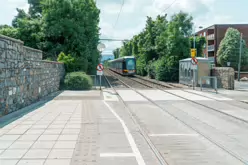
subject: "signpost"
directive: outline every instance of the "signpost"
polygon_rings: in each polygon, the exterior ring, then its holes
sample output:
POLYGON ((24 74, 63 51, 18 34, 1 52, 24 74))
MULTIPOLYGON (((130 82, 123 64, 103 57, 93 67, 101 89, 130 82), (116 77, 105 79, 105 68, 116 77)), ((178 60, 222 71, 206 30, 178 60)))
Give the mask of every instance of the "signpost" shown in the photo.
MULTIPOLYGON (((101 91, 101 75, 102 77, 104 68, 102 64, 100 64, 101 60, 101 58, 99 58, 99 63, 97 67, 97 75, 100 76, 99 79, 100 77, 100 89, 101 91)), ((102 53, 106 47, 105 44, 101 43, 99 43, 97 47, 98 51, 100 51, 102 53)))
POLYGON ((100 82, 100 91, 101 89, 101 77, 103 74, 103 72, 104 68, 102 64, 98 64, 97 69, 96 67, 97 71, 97 75, 99 76, 100 82))
POLYGON ((191 49, 191 59, 192 57, 191 62, 191 69, 193 69, 193 90, 195 90, 195 72, 197 69, 197 67, 198 61, 196 57, 196 53, 197 53, 195 48, 193 49, 191 49))

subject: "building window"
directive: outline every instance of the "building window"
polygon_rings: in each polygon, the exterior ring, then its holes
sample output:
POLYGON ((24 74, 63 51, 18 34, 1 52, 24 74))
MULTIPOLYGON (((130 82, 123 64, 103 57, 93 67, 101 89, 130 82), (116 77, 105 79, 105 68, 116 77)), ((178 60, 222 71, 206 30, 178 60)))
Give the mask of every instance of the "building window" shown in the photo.
POLYGON ((204 38, 206 36, 206 32, 204 32, 204 38))

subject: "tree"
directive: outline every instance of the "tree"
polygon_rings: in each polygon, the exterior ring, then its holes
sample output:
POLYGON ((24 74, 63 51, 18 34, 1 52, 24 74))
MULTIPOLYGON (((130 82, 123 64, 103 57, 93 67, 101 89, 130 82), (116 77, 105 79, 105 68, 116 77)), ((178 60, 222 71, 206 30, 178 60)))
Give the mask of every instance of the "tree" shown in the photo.
POLYGON ((96 7, 94 0, 45 0, 42 10, 43 12, 42 14, 44 22, 44 36, 45 34, 44 50, 50 54, 51 56, 56 55, 61 52, 63 52, 66 54, 71 54, 72 57, 76 58, 76 61, 81 63, 81 67, 80 69, 86 72, 92 71, 93 72, 98 60, 99 54, 97 50, 97 46, 99 39, 99 11, 96 7))
MULTIPOLYGON (((202 36, 203 37, 196 36, 195 42, 195 46, 197 50, 197 56, 200 57, 204 57, 203 51, 204 47, 206 44, 206 38, 202 36)), ((194 37, 190 37, 191 47, 192 48, 194 48, 194 37)))
POLYGON ((37 49, 42 49, 42 43, 44 40, 44 34, 42 30, 42 24, 43 24, 41 19, 24 18, 22 19, 18 19, 17 23, 18 25, 18 35, 20 40, 24 41, 24 44, 27 46, 37 49))
POLYGON ((113 52, 115 60, 116 59, 120 57, 120 48, 115 49, 113 52))
POLYGON ((17 16, 16 15, 12 21, 12 25, 14 28, 18 28, 18 21, 22 19, 25 19, 30 18, 28 14, 26 13, 25 12, 23 9, 17 9, 19 8, 16 9, 18 13, 17 16))
POLYGON ((41 17, 42 13, 42 6, 41 1, 43 0, 28 0, 29 6, 30 4, 29 10, 29 14, 32 15, 30 16, 34 18, 41 17))
MULTIPOLYGON (((192 28, 193 24, 192 22, 193 18, 188 14, 183 12, 178 13, 173 15, 170 21, 166 20, 167 15, 162 16, 158 15, 154 21, 151 17, 147 17, 146 25, 142 32, 136 35, 128 42, 124 43, 121 49, 121 56, 126 55, 132 54, 136 57, 137 65, 137 73, 141 75, 146 75, 147 72, 149 76, 154 77, 159 80, 170 81, 177 81, 179 76, 179 60, 190 57, 190 47, 191 49, 190 37, 192 33, 192 28)), ((201 37, 197 43, 197 45, 199 48, 199 53, 202 48, 205 42, 201 37)))
POLYGON ((37 49, 42 49, 41 42, 43 41, 44 37, 42 30, 42 19, 40 18, 33 18, 22 9, 17 9, 18 14, 16 15, 12 21, 12 27, 10 26, 2 26, 0 33, 1 34, 24 41, 25 46, 28 46, 37 49))
MULTIPOLYGON (((239 55, 240 45, 240 33, 237 29, 231 28, 229 28, 226 33, 224 38, 223 39, 220 44, 219 49, 217 53, 217 62, 222 66, 227 66, 227 62, 230 62, 231 65, 230 66, 234 68, 236 71, 238 68, 239 55)), ((243 61, 242 65, 246 65, 247 64, 247 60, 246 45, 245 40, 242 40, 241 45, 242 43, 242 50, 241 55, 242 53, 242 58, 241 60, 243 61)))

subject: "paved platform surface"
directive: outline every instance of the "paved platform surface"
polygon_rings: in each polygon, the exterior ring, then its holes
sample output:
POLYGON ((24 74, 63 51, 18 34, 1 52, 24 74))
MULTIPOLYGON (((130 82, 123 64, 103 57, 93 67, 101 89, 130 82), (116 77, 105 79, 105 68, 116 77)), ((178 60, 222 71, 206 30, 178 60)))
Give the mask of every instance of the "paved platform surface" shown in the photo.
POLYGON ((126 164, 133 165, 157 165, 159 164, 154 154, 147 144, 129 115, 125 110, 125 106, 119 102, 119 100, 112 90, 106 90, 102 93, 95 91, 89 91, 77 92, 65 91, 53 100, 49 102, 45 105, 29 113, 0 129, 0 165, 22 165, 26 164, 35 165, 113 165, 122 165, 126 164))
POLYGON ((26 164, 35 165, 134 165, 159 165, 163 164, 174 165, 244 165, 248 160, 248 126, 247 119, 248 105, 226 95, 222 94, 214 94, 196 91, 186 90, 170 90, 166 91, 156 90, 139 90, 136 92, 132 90, 117 90, 117 93, 110 89, 104 89, 103 92, 95 91, 83 91, 79 92, 69 91, 65 91, 51 101, 29 113, 0 129, 0 165, 22 165, 26 164))

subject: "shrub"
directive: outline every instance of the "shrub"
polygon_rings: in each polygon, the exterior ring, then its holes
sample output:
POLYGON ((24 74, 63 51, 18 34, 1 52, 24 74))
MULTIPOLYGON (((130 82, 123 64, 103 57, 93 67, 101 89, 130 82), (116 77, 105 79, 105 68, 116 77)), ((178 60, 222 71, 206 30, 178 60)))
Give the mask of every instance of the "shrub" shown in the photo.
POLYGON ((175 67, 170 65, 170 63, 165 59, 167 58, 161 58, 155 61, 156 62, 151 63, 150 71, 151 73, 149 74, 153 74, 154 77, 155 75, 155 79, 161 81, 169 81, 169 82, 173 81, 178 81, 178 75, 179 77, 178 68, 175 67))
POLYGON ((68 90, 84 90, 91 89, 93 84, 93 82, 90 76, 87 75, 83 72, 70 72, 72 73, 67 73, 65 77, 64 84, 65 88, 68 90))
POLYGON ((59 62, 60 62, 64 63, 66 72, 71 72, 75 71, 75 58, 74 58, 69 54, 67 55, 62 52, 61 52, 58 57, 57 60, 59 62))

